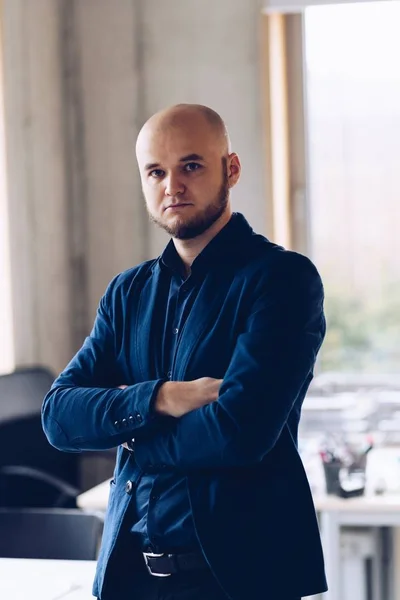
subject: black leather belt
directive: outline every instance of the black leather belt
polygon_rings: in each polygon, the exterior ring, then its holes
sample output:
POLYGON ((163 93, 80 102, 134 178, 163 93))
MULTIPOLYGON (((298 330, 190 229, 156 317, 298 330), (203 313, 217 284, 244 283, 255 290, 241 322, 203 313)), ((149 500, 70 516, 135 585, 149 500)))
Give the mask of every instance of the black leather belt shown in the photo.
POLYGON ((207 569, 208 566, 202 554, 198 552, 179 554, 170 554, 166 553, 158 554, 146 552, 143 552, 144 559, 148 570, 151 575, 158 577, 166 577, 181 572, 199 569, 207 569))

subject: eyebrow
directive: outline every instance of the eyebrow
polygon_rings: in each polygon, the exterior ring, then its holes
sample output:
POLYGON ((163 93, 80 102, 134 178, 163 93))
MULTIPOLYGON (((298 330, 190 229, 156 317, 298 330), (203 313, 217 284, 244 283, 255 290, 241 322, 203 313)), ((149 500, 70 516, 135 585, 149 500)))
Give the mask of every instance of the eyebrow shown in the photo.
POLYGON ((145 165, 145 170, 149 170, 154 169, 160 166, 159 165, 158 163, 149 163, 145 165))
MULTIPOLYGON (((202 156, 195 153, 184 156, 185 157, 179 158, 179 162, 185 162, 192 161, 205 160, 202 156)), ((149 163, 145 165, 145 170, 151 170, 160 167, 160 163, 149 163)))
POLYGON ((195 153, 194 153, 181 158, 180 157, 180 162, 194 161, 197 160, 204 160, 204 158, 202 156, 195 153))

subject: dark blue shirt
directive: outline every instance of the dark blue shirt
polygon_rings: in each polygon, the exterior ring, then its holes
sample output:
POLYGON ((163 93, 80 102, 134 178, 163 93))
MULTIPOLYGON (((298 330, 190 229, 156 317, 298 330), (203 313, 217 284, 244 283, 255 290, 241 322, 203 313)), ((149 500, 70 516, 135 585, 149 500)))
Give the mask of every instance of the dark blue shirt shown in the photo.
MULTIPOLYGON (((159 474, 143 473, 138 482, 135 494, 137 521, 132 528, 133 534, 138 537, 140 546, 144 549, 150 549, 156 552, 196 549, 198 545, 193 523, 186 484, 186 478, 173 472, 159 474)), ((171 240, 163 253, 161 263, 163 271, 162 282, 157 298, 151 335, 155 363, 161 365, 166 378, 170 378, 179 335, 196 297, 201 281, 201 272, 205 262, 204 257, 196 259, 191 275, 185 280, 183 264, 171 240)))

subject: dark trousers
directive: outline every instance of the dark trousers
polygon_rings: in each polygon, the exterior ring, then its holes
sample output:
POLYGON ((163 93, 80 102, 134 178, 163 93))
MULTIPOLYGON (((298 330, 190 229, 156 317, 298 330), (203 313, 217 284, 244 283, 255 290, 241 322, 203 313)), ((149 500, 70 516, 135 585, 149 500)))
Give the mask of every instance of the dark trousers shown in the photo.
MULTIPOLYGON (((224 593, 210 571, 201 570, 196 572, 184 573, 163 578, 159 578, 149 575, 143 575, 136 580, 134 588, 123 597, 118 596, 114 598, 112 594, 101 600, 228 600, 228 596, 224 593)), ((302 600, 299 598, 269 598, 260 590, 259 595, 245 598, 242 600, 302 600)))

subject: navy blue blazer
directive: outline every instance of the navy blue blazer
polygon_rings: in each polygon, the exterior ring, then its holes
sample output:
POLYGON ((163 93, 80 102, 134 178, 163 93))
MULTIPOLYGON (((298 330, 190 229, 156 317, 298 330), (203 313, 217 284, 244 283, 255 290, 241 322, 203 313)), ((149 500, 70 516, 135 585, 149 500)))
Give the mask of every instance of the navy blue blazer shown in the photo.
POLYGON ((133 454, 119 446, 93 593, 100 598, 112 575, 110 565, 123 536, 123 523, 131 497, 126 491, 126 481, 136 481, 139 472, 173 469, 185 475, 198 541, 209 565, 229 598, 236 600, 257 597, 262 589, 268 598, 312 595, 327 590, 319 531, 307 478, 297 448, 297 434, 302 402, 313 375, 313 367, 325 333, 322 283, 316 268, 307 257, 285 250, 254 233, 242 215, 236 215, 235 227, 231 227, 224 248, 202 279, 198 295, 182 331, 171 376, 176 382, 208 376, 223 379, 218 401, 193 411, 178 419, 155 415, 150 405, 166 374, 158 372, 150 349, 151 325, 160 274, 160 259, 146 262, 115 277, 100 302, 94 328, 75 357, 57 379, 43 402, 42 422, 50 444, 63 451, 99 450, 118 446, 130 438, 135 438, 133 454), (121 383, 130 386, 124 390, 116 389, 121 383))

